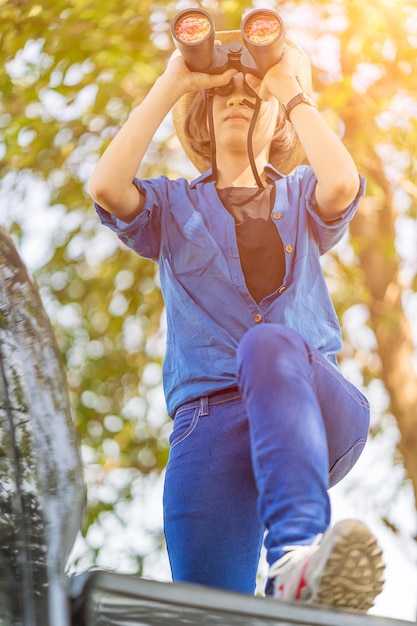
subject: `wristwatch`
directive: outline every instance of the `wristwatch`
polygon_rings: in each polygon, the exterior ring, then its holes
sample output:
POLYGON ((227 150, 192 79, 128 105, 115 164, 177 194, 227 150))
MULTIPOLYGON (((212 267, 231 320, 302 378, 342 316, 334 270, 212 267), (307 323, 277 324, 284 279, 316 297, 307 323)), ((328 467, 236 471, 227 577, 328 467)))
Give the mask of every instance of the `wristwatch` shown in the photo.
POLYGON ((302 103, 304 103, 314 107, 316 106, 314 101, 311 96, 305 93, 301 92, 291 99, 285 107, 285 113, 288 120, 290 121, 290 114, 294 107, 302 103))

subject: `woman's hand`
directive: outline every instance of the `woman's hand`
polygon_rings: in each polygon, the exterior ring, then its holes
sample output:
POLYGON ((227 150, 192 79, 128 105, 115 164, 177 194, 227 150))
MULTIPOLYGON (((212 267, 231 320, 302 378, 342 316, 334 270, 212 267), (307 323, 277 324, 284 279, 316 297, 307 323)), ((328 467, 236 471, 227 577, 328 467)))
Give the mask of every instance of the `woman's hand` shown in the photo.
POLYGON ((296 78, 299 72, 299 55, 297 51, 290 46, 284 45, 282 56, 279 62, 271 67, 265 75, 262 80, 252 74, 246 74, 245 78, 249 86, 256 91, 261 99, 266 101, 272 98, 276 98, 285 105, 290 98, 286 95, 294 91, 294 85, 300 92, 301 89, 296 78))
MULTIPOLYGON (((200 72, 196 72, 189 70, 180 52, 176 50, 172 53, 163 76, 169 77, 174 81, 175 85, 183 94, 225 85, 227 85, 233 77, 237 74, 237 70, 230 68, 221 74, 211 74, 200 72)), ((220 41, 215 41, 216 45, 220 45, 220 41)))

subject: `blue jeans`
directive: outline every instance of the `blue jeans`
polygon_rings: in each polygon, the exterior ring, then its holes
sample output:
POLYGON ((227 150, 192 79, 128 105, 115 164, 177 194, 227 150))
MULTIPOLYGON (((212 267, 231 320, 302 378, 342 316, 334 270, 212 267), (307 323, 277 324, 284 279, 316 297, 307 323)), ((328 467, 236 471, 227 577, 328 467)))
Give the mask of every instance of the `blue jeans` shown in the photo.
POLYGON ((269 565, 282 556, 284 545, 307 544, 328 527, 330 519, 328 488, 337 483, 353 466, 365 445, 369 424, 369 406, 366 398, 298 334, 285 326, 266 324, 252 328, 242 339, 237 354, 239 389, 200 398, 181 406, 175 414, 164 492, 164 521, 168 552, 174 581, 184 581, 253 594, 262 542, 266 530, 265 544, 269 565))

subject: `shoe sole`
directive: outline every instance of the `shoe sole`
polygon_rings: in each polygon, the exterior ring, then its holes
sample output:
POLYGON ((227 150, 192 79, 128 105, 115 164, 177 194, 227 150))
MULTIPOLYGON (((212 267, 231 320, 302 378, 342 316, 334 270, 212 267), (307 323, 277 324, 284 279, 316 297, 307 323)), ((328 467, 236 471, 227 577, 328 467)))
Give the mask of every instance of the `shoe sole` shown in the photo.
POLYGON ((375 538, 365 524, 356 520, 343 520, 328 531, 323 539, 320 549, 311 560, 311 571, 314 578, 314 570, 320 572, 315 600, 321 604, 336 607, 350 608, 362 611, 367 611, 373 606, 375 597, 382 591, 384 580, 382 575, 385 567, 382 561, 382 552, 375 538))

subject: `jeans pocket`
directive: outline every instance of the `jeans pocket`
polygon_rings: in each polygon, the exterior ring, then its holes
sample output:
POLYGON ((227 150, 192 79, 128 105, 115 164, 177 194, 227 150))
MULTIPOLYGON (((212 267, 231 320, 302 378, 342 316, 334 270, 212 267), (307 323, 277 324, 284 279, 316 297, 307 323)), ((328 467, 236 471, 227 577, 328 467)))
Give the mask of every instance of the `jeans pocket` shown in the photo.
POLYGON ((367 440, 366 438, 359 438, 347 452, 334 463, 329 472, 329 487, 333 487, 335 485, 350 471, 357 461, 362 452, 367 440))
POLYGON ((193 432, 197 425, 201 414, 201 409, 199 405, 198 407, 192 407, 184 409, 179 408, 174 417, 174 421, 173 430, 170 436, 169 441, 171 449, 188 437, 193 432))

